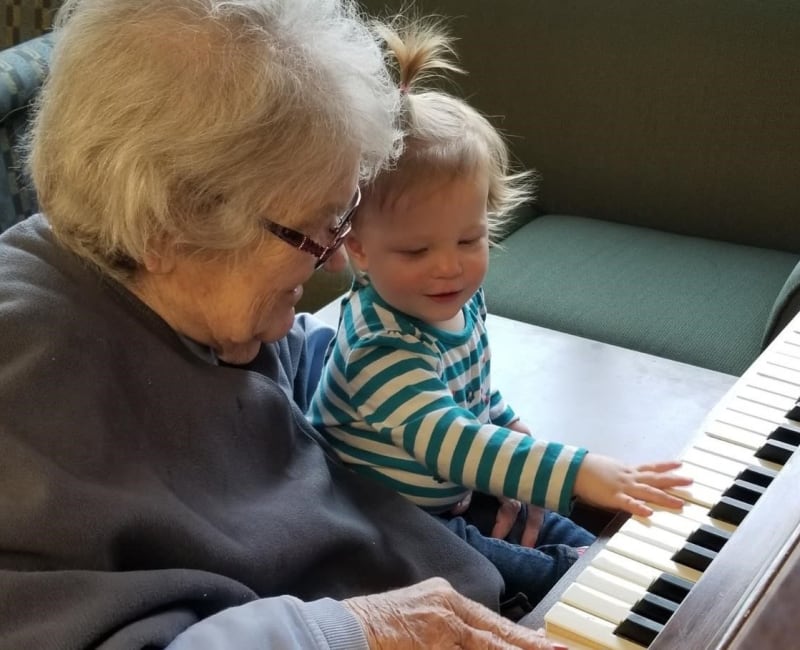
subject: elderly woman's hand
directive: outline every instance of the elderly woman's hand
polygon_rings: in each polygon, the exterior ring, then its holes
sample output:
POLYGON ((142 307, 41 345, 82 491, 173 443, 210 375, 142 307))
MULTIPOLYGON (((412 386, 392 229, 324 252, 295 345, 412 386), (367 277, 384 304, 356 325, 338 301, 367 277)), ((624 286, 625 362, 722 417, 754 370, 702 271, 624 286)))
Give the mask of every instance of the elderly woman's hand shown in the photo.
POLYGON ((365 631, 370 648, 374 650, 409 650, 452 649, 509 650, 513 649, 534 650, 554 650, 565 647, 549 643, 542 632, 518 625, 458 593, 443 578, 432 578, 412 586, 380 594, 350 598, 343 603, 356 615, 365 631))

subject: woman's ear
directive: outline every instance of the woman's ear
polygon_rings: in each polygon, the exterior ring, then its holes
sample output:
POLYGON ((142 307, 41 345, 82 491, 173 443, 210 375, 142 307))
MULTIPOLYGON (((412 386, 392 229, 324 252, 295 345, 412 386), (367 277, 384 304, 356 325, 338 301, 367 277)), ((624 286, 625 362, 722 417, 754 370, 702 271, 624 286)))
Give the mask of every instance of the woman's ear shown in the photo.
POLYGON ((165 242, 160 242, 156 245, 152 246, 143 256, 143 264, 145 268, 149 273, 158 274, 163 274, 168 273, 174 268, 176 260, 176 251, 175 247, 165 242))
POLYGON ((361 238, 356 230, 352 230, 345 240, 345 246, 347 250, 348 256, 352 265, 356 271, 363 273, 368 270, 367 256, 361 238))

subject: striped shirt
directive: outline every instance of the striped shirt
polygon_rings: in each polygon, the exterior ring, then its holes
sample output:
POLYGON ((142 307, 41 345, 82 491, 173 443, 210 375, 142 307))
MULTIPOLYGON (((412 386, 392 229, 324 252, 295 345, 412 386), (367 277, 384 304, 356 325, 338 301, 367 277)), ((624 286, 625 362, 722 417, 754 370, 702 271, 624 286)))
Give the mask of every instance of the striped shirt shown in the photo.
POLYGON ((569 510, 575 476, 586 450, 540 440, 504 427, 517 418, 490 381, 490 351, 485 324, 486 311, 482 289, 462 308, 465 326, 460 332, 445 331, 393 310, 366 281, 360 281, 343 300, 339 327, 308 414, 312 424, 324 433, 343 461, 354 469, 378 479, 421 506, 434 512, 448 510, 471 490, 511 498, 565 512, 569 510))

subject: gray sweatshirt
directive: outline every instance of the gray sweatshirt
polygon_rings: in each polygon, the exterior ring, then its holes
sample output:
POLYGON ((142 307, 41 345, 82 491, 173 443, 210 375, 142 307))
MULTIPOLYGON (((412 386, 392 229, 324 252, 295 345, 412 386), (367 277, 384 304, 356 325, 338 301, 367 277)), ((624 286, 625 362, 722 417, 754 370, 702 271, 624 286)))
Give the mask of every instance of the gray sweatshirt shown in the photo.
POLYGON ((348 647, 363 641, 352 618, 334 600, 407 585, 437 574, 446 578, 462 593, 496 610, 503 583, 492 565, 439 523, 395 493, 343 468, 302 414, 318 377, 320 353, 330 334, 317 329, 307 337, 300 322, 282 341, 265 347, 249 367, 229 367, 191 349, 167 324, 123 287, 103 277, 54 242, 45 218, 36 215, 0 236, 0 649, 163 648, 186 630, 186 648, 251 648, 292 647, 269 638, 316 638, 317 647, 348 647))

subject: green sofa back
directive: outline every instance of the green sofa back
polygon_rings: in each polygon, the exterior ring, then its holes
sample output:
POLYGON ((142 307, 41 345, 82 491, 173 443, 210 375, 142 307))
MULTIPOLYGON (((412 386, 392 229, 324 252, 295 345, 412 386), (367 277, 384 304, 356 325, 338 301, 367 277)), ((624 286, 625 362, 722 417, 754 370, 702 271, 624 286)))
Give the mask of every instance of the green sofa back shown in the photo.
MULTIPOLYGON (((510 137, 515 154, 526 167, 536 168, 542 175, 537 205, 540 212, 607 219, 674 232, 800 253, 800 230, 796 224, 800 202, 800 1, 783 0, 415 0, 416 10, 424 14, 436 13, 449 17, 461 63, 469 74, 456 80, 464 94, 510 137)), ((361 3, 372 14, 398 11, 405 0, 365 0, 361 3)))

